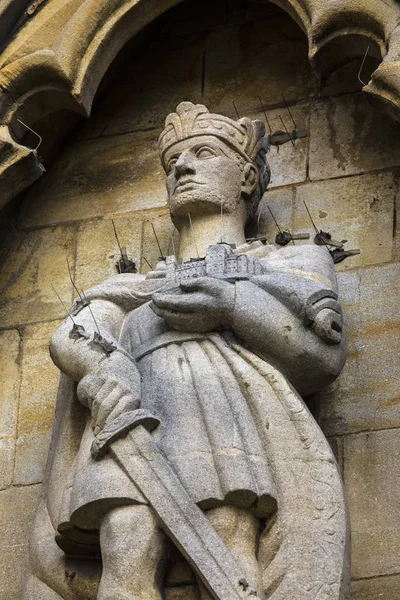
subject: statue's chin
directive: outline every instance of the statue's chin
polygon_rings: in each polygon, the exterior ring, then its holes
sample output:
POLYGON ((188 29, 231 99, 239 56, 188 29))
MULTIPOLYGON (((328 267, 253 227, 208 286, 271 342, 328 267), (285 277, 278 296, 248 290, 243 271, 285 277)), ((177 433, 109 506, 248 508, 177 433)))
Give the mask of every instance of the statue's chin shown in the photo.
POLYGON ((195 191, 188 191, 175 195, 170 201, 170 208, 171 216, 176 218, 183 217, 187 217, 188 213, 192 215, 199 214, 208 214, 219 213, 221 210, 221 199, 215 194, 200 194, 195 191))

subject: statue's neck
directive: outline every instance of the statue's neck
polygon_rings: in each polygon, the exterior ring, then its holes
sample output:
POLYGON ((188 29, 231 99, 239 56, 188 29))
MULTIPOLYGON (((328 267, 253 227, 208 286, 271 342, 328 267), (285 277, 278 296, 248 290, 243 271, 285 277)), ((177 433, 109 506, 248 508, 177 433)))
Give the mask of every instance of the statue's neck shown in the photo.
POLYGON ((221 220, 221 215, 216 214, 204 215, 199 215, 191 214, 188 218, 181 221, 178 227, 180 234, 179 261, 185 262, 191 258, 204 257, 208 246, 215 244, 221 241, 228 243, 233 243, 238 246, 245 243, 245 238, 243 220, 236 214, 223 214, 221 220))

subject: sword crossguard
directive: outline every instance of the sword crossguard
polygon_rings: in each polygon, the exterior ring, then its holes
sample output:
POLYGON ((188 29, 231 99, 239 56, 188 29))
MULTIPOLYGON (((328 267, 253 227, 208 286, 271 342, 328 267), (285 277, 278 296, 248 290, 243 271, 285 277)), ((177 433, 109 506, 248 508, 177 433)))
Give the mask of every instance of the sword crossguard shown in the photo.
POLYGON ((91 449, 92 457, 96 460, 101 459, 106 453, 110 445, 115 441, 120 438, 131 430, 141 425, 150 432, 154 430, 160 423, 160 419, 149 411, 144 409, 139 409, 131 411, 125 412, 106 425, 103 429, 95 438, 92 444, 91 449))

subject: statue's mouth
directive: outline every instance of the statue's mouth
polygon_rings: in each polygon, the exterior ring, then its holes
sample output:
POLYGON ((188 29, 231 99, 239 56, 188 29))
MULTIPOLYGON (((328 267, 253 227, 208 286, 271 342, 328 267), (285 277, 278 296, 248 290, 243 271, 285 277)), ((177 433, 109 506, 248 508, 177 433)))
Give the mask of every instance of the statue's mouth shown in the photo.
POLYGON ((194 180, 189 179, 185 179, 177 182, 174 189, 174 193, 178 191, 179 192, 185 191, 199 185, 204 185, 204 183, 198 182, 194 180))

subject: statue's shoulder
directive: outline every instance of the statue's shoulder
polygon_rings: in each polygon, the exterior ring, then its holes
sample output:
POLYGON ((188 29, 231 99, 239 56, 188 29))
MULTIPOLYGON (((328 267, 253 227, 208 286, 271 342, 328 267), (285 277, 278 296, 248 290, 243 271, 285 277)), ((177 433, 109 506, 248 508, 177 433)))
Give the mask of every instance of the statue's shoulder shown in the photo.
POLYGON ((325 246, 319 246, 315 244, 298 244, 275 249, 269 253, 263 260, 263 264, 270 270, 300 275, 308 279, 311 279, 337 291, 337 283, 334 263, 330 254, 325 246))

